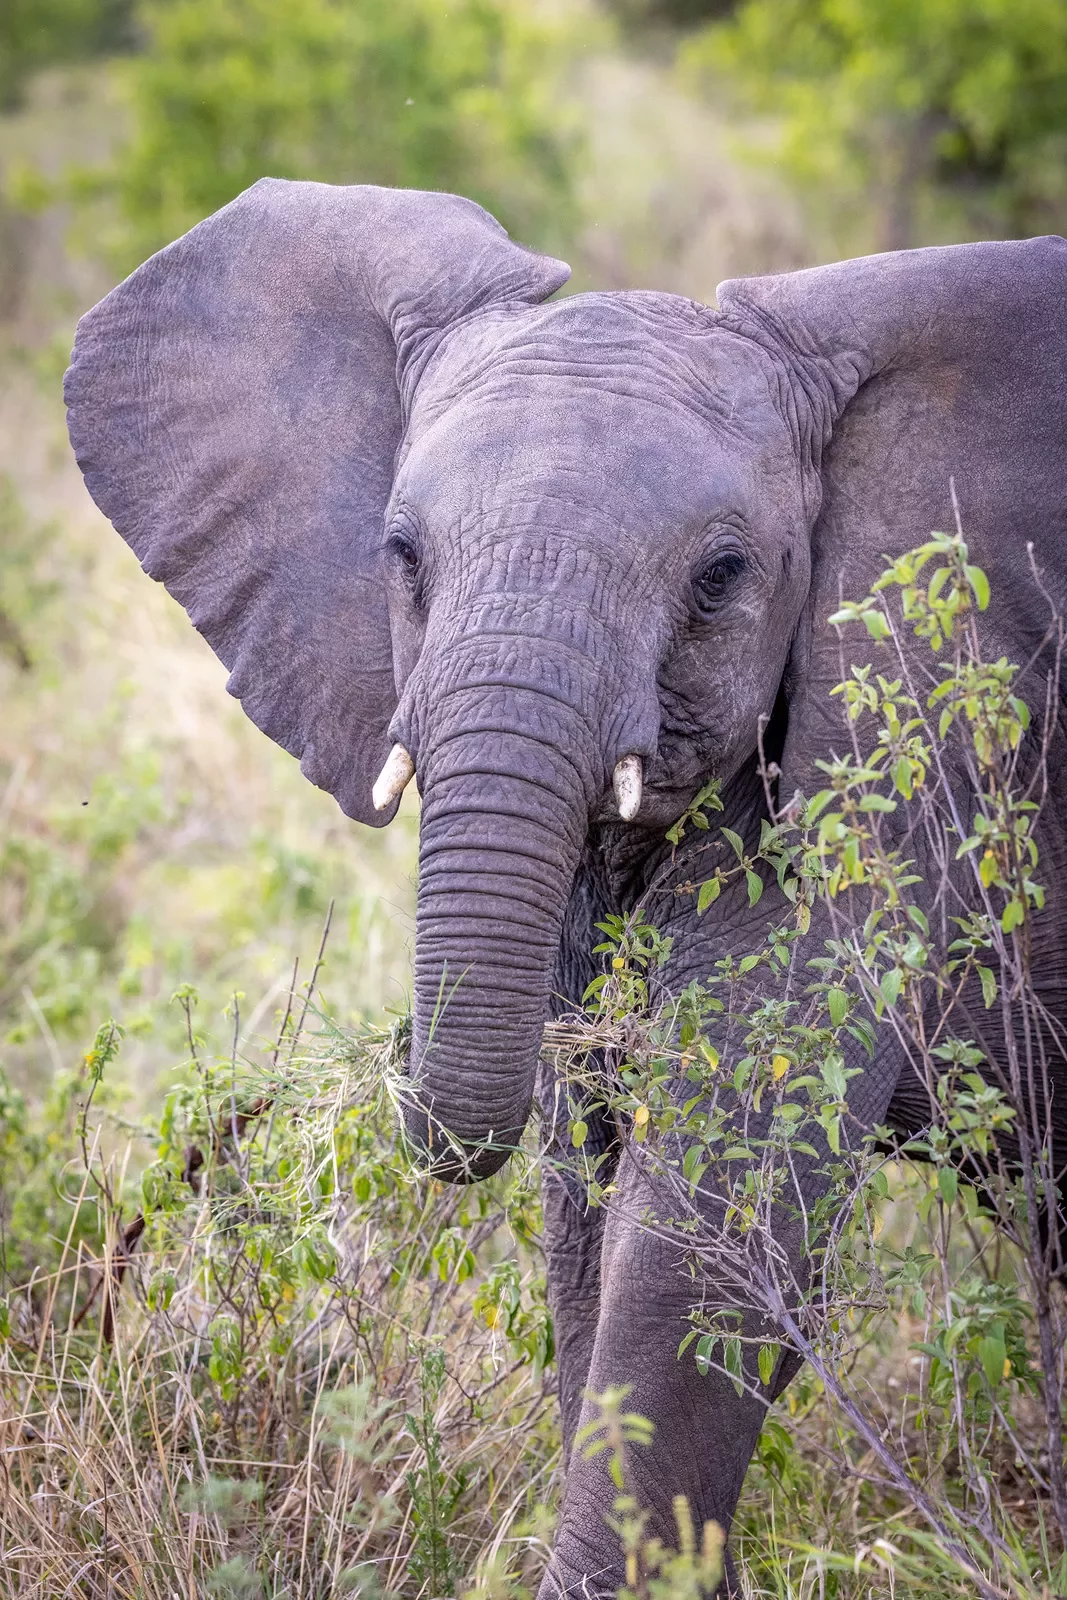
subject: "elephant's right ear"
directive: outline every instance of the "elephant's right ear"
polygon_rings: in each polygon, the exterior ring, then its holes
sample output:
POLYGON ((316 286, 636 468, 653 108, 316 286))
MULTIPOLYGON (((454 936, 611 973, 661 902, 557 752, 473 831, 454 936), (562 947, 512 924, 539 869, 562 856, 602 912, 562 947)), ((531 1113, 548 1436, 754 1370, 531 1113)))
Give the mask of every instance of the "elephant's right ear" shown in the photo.
POLYGON ((356 820, 381 825, 393 812, 375 813, 370 788, 388 750, 387 729, 396 701, 385 595, 379 570, 384 518, 402 426, 401 381, 440 332, 460 317, 500 300, 541 301, 567 280, 565 265, 514 245, 496 221, 470 201, 443 194, 264 180, 146 263, 81 320, 66 384, 70 437, 92 496, 153 577, 163 581, 231 672, 229 687, 261 730, 301 760, 302 771, 356 820))
MULTIPOLYGON (((1041 648, 1048 612, 1032 586, 1029 545, 1062 596, 1062 553, 1067 532, 1067 240, 1050 237, 911 250, 720 286, 719 297, 726 323, 775 348, 795 378, 792 396, 802 451, 817 471, 822 504, 811 538, 812 578, 807 615, 797 632, 790 671, 789 731, 782 767, 788 785, 822 785, 810 762, 825 751, 837 727, 828 694, 840 676, 841 642, 825 622, 844 598, 861 597, 887 564, 937 530, 952 530, 958 505, 973 561, 986 570, 998 601, 997 615, 985 618, 991 648, 1030 656, 1041 648)), ((875 659, 875 645, 856 630, 847 642, 852 665, 875 659)))

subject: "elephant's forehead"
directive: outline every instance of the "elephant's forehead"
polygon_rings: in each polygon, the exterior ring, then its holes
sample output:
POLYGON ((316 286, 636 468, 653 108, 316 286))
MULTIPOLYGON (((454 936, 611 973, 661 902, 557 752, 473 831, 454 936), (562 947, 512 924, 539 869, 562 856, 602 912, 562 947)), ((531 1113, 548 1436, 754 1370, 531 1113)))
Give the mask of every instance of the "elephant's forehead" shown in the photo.
POLYGON ((781 374, 763 350, 721 326, 714 313, 672 296, 650 295, 580 295, 547 307, 499 310, 471 319, 450 334, 419 387, 411 417, 405 465, 409 485, 457 513, 476 504, 536 502, 538 496, 554 493, 623 525, 635 519, 642 526, 749 514, 795 493, 799 469, 782 406, 781 374))
POLYGON ((765 348, 723 326, 716 312, 679 297, 652 293, 600 294, 590 293, 542 306, 498 308, 466 320, 446 336, 419 400, 421 408, 434 412, 463 400, 523 405, 533 417, 562 428, 584 422, 589 425, 640 412, 649 426, 666 428, 688 418, 727 437, 756 440, 781 433, 784 372, 765 348))

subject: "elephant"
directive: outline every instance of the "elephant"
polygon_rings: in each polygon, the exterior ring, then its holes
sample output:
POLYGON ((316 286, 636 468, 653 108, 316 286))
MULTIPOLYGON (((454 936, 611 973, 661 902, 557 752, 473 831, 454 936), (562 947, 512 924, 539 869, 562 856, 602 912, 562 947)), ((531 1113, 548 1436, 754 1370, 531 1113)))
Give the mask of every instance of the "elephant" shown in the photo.
MULTIPOLYGON (((1029 579, 1030 541, 1058 598, 1067 572, 1067 243, 1059 237, 917 249, 721 284, 715 308, 657 291, 558 294, 569 267, 517 243, 476 203, 448 194, 264 179, 141 266, 80 321, 66 385, 70 439, 93 500, 219 655, 247 715, 359 824, 384 826, 415 775, 421 808, 408 1135, 441 1176, 465 1183, 499 1170, 539 1102, 549 1153, 561 1139, 541 1047, 546 1019, 576 1004, 601 966, 591 952, 604 913, 646 904, 671 857, 664 833, 709 779, 716 779, 732 828, 753 842, 768 811, 759 737, 784 795, 819 787, 815 763, 833 745, 841 643, 828 622, 842 589, 859 596, 884 564, 950 519, 952 478, 978 561, 1005 604, 982 624, 1016 661, 1040 652, 1046 622, 1029 579)), ((797 1368, 787 1350, 763 1401, 677 1355, 688 1299, 676 1254, 637 1220, 645 1176, 637 1157, 617 1169, 625 1206, 590 1210, 560 1164, 544 1164, 545 1245, 567 1471, 560 1521, 541 1597, 613 1595, 625 1577, 604 1464, 571 1447, 596 1393, 624 1382, 655 1433, 634 1459, 633 1494, 668 1538, 675 1495, 728 1531, 767 1407, 797 1368)), ((724 951, 762 941, 772 911, 732 883, 703 918, 688 897, 661 891, 654 915, 674 943, 661 980, 669 993, 706 974, 724 951)), ((881 1049, 850 1082, 849 1110, 859 1125, 914 1129, 924 1113, 894 1051, 881 1049)), ((1047 917, 1038 974, 1050 1013, 1065 1018, 1067 920, 1047 917)), ((1051 883, 1064 860, 1067 796, 1061 786, 1041 819, 1051 883)), ((675 882, 693 870, 688 836, 675 853, 675 882)), ((1056 727, 1051 761, 1062 772, 1062 729, 1056 727)))

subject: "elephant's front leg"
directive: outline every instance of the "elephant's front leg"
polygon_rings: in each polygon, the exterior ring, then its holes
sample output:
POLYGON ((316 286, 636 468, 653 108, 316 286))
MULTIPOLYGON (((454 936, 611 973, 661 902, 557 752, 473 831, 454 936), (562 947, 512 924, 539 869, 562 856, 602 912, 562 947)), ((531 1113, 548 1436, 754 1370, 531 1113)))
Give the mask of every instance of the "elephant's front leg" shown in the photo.
MULTIPOLYGON (((543 1230, 548 1297, 553 1319, 565 1469, 568 1463, 586 1389, 600 1310, 600 1273, 605 1211, 591 1206, 575 1152, 570 1143, 568 1090, 543 1063, 539 1074, 538 1095, 542 1118, 542 1182, 543 1230)), ((584 1154, 606 1153, 610 1161, 614 1148, 614 1126, 600 1113, 590 1113, 584 1154)), ((609 1177, 601 1170, 600 1181, 607 1182, 609 1177)))
MULTIPOLYGON (((693 1279, 680 1268, 679 1247, 649 1232, 638 1220, 650 1196, 628 1154, 620 1171, 618 1192, 606 1222, 601 1269, 600 1315, 587 1379, 590 1394, 599 1395, 612 1386, 629 1385, 626 1407, 654 1421, 655 1429, 650 1446, 632 1446, 628 1457, 626 1490, 649 1515, 646 1533, 677 1547, 673 1500, 684 1494, 697 1527, 712 1519, 728 1532, 747 1468, 766 1414, 766 1403, 747 1391, 739 1396, 730 1380, 713 1371, 702 1375, 690 1347, 679 1360, 678 1351, 694 1295, 693 1279)), ((563 1507, 553 1557, 539 1593, 539 1600, 597 1600, 614 1595, 627 1578, 619 1536, 607 1525, 618 1492, 610 1479, 604 1452, 589 1460, 577 1449, 569 1463, 563 1507)), ((580 1421, 596 1417, 595 1403, 586 1400, 580 1421)))

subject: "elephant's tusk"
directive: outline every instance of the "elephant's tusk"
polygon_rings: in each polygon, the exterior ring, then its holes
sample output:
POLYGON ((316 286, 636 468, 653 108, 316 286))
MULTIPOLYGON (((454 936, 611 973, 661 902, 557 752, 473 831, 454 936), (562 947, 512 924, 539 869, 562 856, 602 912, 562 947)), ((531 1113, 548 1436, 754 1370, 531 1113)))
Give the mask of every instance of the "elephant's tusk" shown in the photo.
POLYGON ((400 797, 413 776, 415 771, 414 763, 404 746, 398 743, 394 745, 372 789, 372 801, 376 811, 384 810, 400 797))
POLYGON ((643 783, 642 762, 639 756, 631 754, 619 760, 615 767, 613 775, 613 787, 620 817, 623 821, 631 821, 636 817, 641 804, 643 783))

